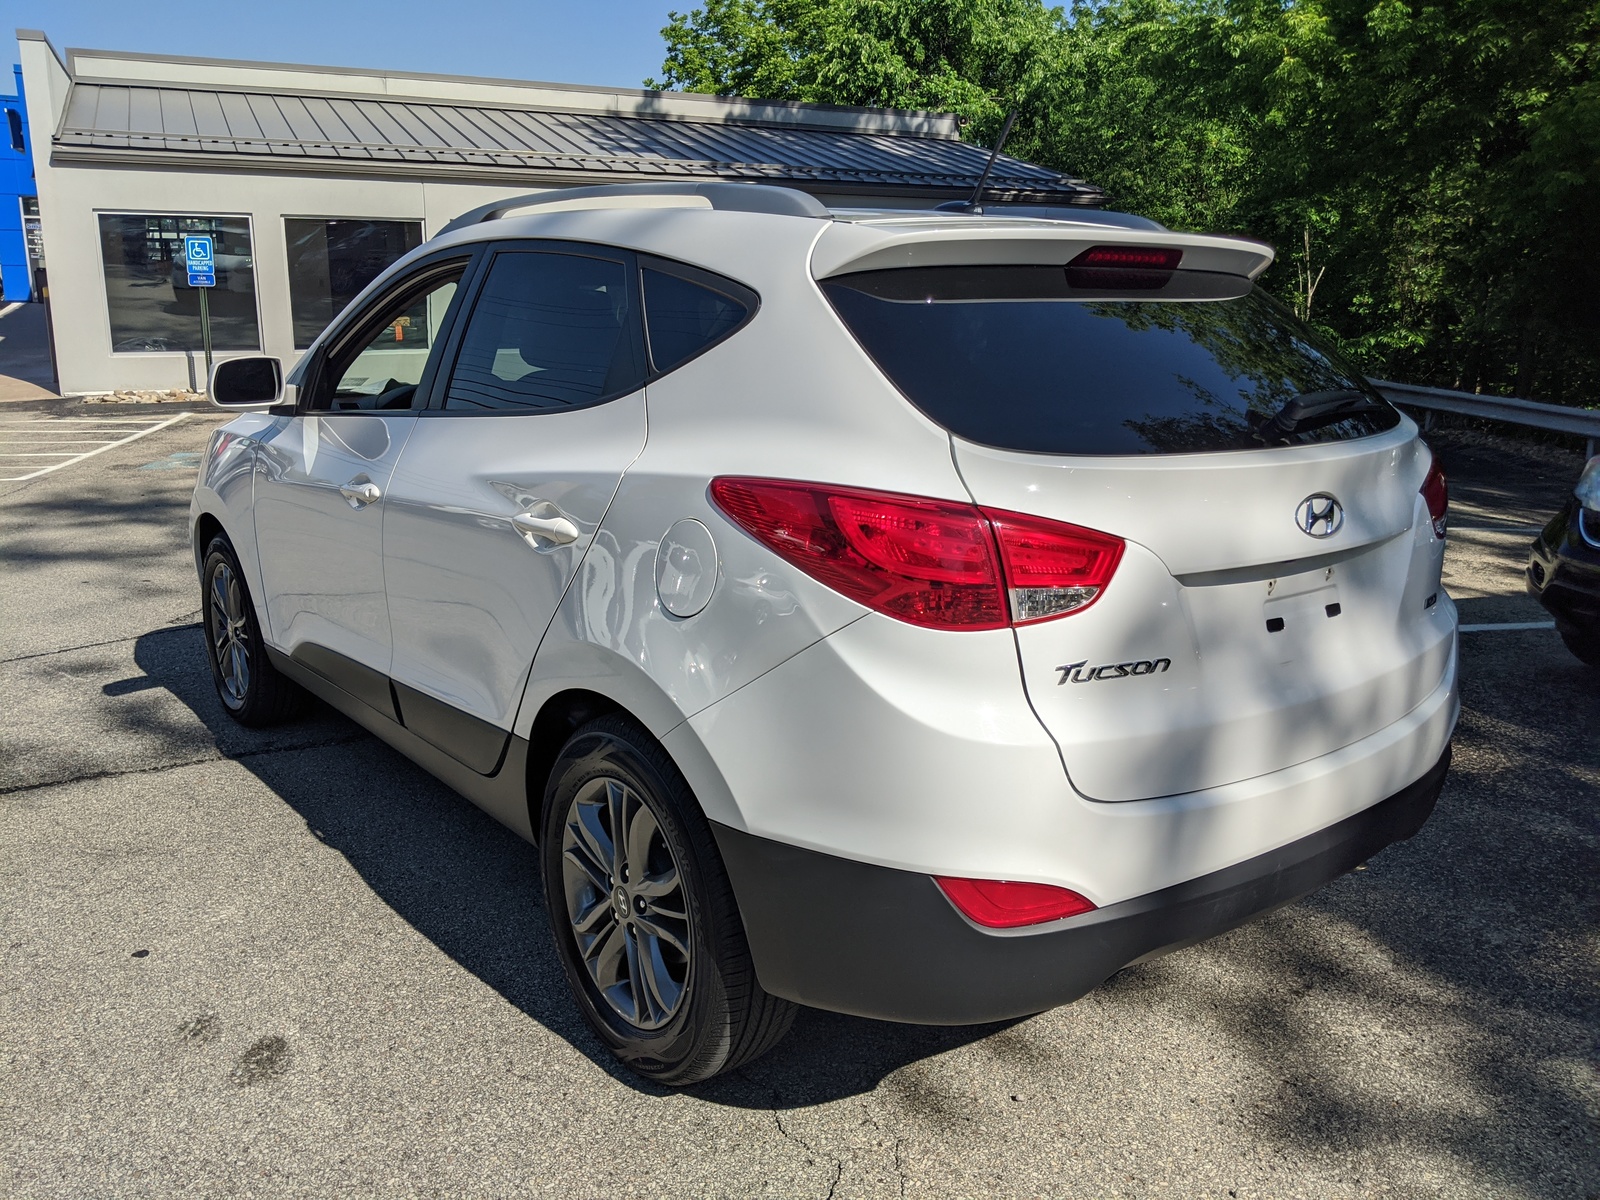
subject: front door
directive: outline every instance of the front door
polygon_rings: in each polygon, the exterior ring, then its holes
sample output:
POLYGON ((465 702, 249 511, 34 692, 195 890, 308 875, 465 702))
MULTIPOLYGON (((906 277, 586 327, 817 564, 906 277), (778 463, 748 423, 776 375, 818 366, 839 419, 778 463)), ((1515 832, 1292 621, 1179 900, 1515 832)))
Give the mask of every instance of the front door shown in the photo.
POLYGON ((414 404, 465 265, 458 261, 435 266, 385 294, 305 379, 307 391, 293 416, 280 416, 260 437, 255 486, 257 540, 271 640, 292 657, 378 710, 393 714, 386 678, 390 654, 390 625, 384 593, 381 531, 390 477, 417 420, 414 404))
POLYGON ((564 252, 506 248, 491 258, 435 408, 421 415, 389 484, 384 533, 385 570, 394 648, 391 672, 406 727, 482 774, 494 771, 507 742, 535 651, 624 474, 645 443, 644 360, 635 269, 625 252, 573 248, 564 252))

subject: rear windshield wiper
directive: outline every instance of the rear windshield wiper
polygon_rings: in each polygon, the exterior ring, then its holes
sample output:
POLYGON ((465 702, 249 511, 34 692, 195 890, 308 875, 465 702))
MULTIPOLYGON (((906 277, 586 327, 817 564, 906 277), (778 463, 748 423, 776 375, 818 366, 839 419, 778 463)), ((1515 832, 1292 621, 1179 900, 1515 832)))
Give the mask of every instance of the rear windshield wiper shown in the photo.
POLYGON ((1253 431, 1253 436, 1264 443, 1285 439, 1296 432, 1328 425, 1353 415, 1381 411, 1384 406, 1366 393, 1355 389, 1331 389, 1300 394, 1291 399, 1253 431))

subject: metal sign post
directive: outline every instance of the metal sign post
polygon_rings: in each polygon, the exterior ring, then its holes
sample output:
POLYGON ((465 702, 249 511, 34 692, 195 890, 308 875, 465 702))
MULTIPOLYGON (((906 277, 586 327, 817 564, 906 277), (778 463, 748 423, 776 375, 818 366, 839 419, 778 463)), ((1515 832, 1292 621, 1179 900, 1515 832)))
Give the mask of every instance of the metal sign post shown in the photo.
POLYGON ((207 391, 209 390, 212 367, 212 344, 209 313, 208 290, 215 286, 216 280, 212 238, 208 235, 185 235, 183 241, 189 287, 199 289, 199 302, 207 391))

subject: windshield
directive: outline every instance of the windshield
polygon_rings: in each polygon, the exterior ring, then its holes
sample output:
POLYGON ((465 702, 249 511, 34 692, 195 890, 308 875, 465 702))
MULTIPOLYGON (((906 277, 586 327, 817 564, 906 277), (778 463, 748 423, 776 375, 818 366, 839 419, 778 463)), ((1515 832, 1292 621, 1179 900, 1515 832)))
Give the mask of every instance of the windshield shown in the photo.
POLYGON ((851 332, 900 391, 923 412, 956 435, 985 445, 1029 452, 1078 455, 1123 455, 1224 451, 1349 440, 1394 428, 1401 418, 1365 380, 1275 301, 1241 277, 1198 272, 1073 272, 1060 266, 899 268, 824 279, 821 287, 851 332))

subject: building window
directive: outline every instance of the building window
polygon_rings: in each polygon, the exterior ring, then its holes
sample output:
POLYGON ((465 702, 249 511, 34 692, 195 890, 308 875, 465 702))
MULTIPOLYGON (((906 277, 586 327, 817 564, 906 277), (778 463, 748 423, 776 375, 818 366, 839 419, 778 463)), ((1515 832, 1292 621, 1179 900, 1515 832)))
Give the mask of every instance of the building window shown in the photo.
POLYGON ((306 349, 362 289, 391 264, 423 242, 421 222, 378 220, 285 218, 290 295, 296 349, 306 349))
POLYGON ((206 234, 212 236, 216 283, 207 296, 213 349, 225 351, 260 350, 260 342, 249 219, 240 217, 101 214, 99 224, 113 352, 197 351, 202 348, 199 289, 189 287, 182 240, 185 234, 206 234))

